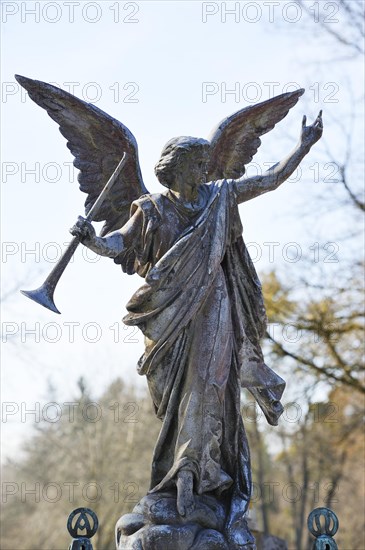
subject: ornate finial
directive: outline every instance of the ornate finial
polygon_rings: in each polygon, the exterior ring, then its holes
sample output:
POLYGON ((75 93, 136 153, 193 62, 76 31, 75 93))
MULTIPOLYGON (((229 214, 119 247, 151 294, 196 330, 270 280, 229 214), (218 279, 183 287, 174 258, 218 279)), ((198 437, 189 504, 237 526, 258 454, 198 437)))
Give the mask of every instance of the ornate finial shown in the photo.
POLYGON ((324 507, 314 509, 309 515, 307 522, 308 528, 311 533, 316 539, 313 546, 313 550, 338 550, 337 544, 332 537, 336 534, 339 524, 336 514, 331 510, 324 507), (324 518, 322 523, 320 518, 324 518))
POLYGON ((98 519, 95 513, 91 509, 82 507, 73 510, 69 516, 67 523, 67 529, 74 540, 70 544, 69 550, 92 550, 92 544, 89 539, 94 536, 98 528, 98 519), (86 531, 86 533, 79 534, 79 531, 86 531), (74 521, 75 516, 76 520, 74 521))

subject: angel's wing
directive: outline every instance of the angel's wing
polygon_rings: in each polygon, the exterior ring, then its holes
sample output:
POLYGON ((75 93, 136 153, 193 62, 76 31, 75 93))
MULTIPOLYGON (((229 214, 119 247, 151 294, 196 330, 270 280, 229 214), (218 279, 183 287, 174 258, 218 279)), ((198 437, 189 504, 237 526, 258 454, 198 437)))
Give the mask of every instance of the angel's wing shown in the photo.
POLYGON ((260 136, 268 132, 287 115, 288 111, 296 104, 300 96, 304 93, 304 89, 300 89, 293 92, 289 92, 252 106, 247 107, 224 119, 211 134, 210 139, 211 146, 208 170, 208 181, 224 178, 230 178, 237 179, 245 173, 245 165, 250 162, 261 144, 260 136))
POLYGON ((86 214, 96 200, 121 158, 124 151, 128 154, 126 163, 123 170, 97 215, 94 221, 106 221, 101 232, 102 236, 111 231, 121 228, 129 217, 130 204, 143 194, 148 192, 144 185, 139 164, 137 143, 132 133, 121 123, 95 106, 79 99, 69 93, 49 84, 21 76, 15 75, 16 79, 27 91, 32 100, 48 111, 49 116, 59 124, 61 133, 68 141, 67 145, 74 157, 74 166, 80 170, 78 177, 80 190, 88 194, 85 204, 86 214))

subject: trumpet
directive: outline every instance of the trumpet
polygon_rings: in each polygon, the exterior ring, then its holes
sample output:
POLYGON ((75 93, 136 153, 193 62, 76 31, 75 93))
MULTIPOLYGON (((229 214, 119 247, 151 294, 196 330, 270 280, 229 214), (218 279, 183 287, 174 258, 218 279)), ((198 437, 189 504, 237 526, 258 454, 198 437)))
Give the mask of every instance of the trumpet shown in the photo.
MULTIPOLYGON (((59 280, 72 257, 80 242, 79 236, 75 236, 70 242, 67 248, 42 285, 38 288, 34 290, 21 290, 20 292, 25 296, 46 308, 56 313, 61 314, 54 302, 54 292, 59 280)), ((114 171, 87 215, 85 219, 91 222, 97 214, 107 195, 117 179, 122 170, 128 155, 124 152, 123 156, 114 171)))

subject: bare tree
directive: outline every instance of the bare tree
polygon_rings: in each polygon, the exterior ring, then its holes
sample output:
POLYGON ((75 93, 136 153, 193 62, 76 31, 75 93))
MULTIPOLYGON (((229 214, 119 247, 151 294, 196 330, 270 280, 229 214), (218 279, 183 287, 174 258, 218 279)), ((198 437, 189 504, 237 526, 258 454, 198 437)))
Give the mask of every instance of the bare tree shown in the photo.
POLYGON ((361 0, 337 0, 329 3, 319 2, 313 3, 307 0, 295 0, 311 20, 314 16, 316 22, 320 27, 323 35, 327 37, 333 42, 339 44, 342 50, 347 52, 351 55, 356 56, 364 53, 364 2, 361 0))

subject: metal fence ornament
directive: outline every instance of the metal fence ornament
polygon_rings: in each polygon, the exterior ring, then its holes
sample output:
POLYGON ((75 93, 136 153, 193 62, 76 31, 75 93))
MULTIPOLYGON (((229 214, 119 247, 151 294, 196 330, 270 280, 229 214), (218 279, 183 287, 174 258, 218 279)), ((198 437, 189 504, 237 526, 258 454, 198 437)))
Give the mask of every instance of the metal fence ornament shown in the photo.
POLYGON ((68 518, 67 525, 68 531, 73 538, 68 550, 93 550, 92 544, 90 540, 95 534, 98 528, 98 519, 95 513, 91 509, 82 507, 72 511, 68 518), (79 534, 80 530, 82 534, 79 534))
POLYGON ((339 522, 335 513, 329 509, 324 507, 320 507, 315 509, 309 514, 307 522, 308 528, 311 533, 316 539, 313 546, 313 550, 338 550, 337 544, 332 537, 337 533, 339 522))

